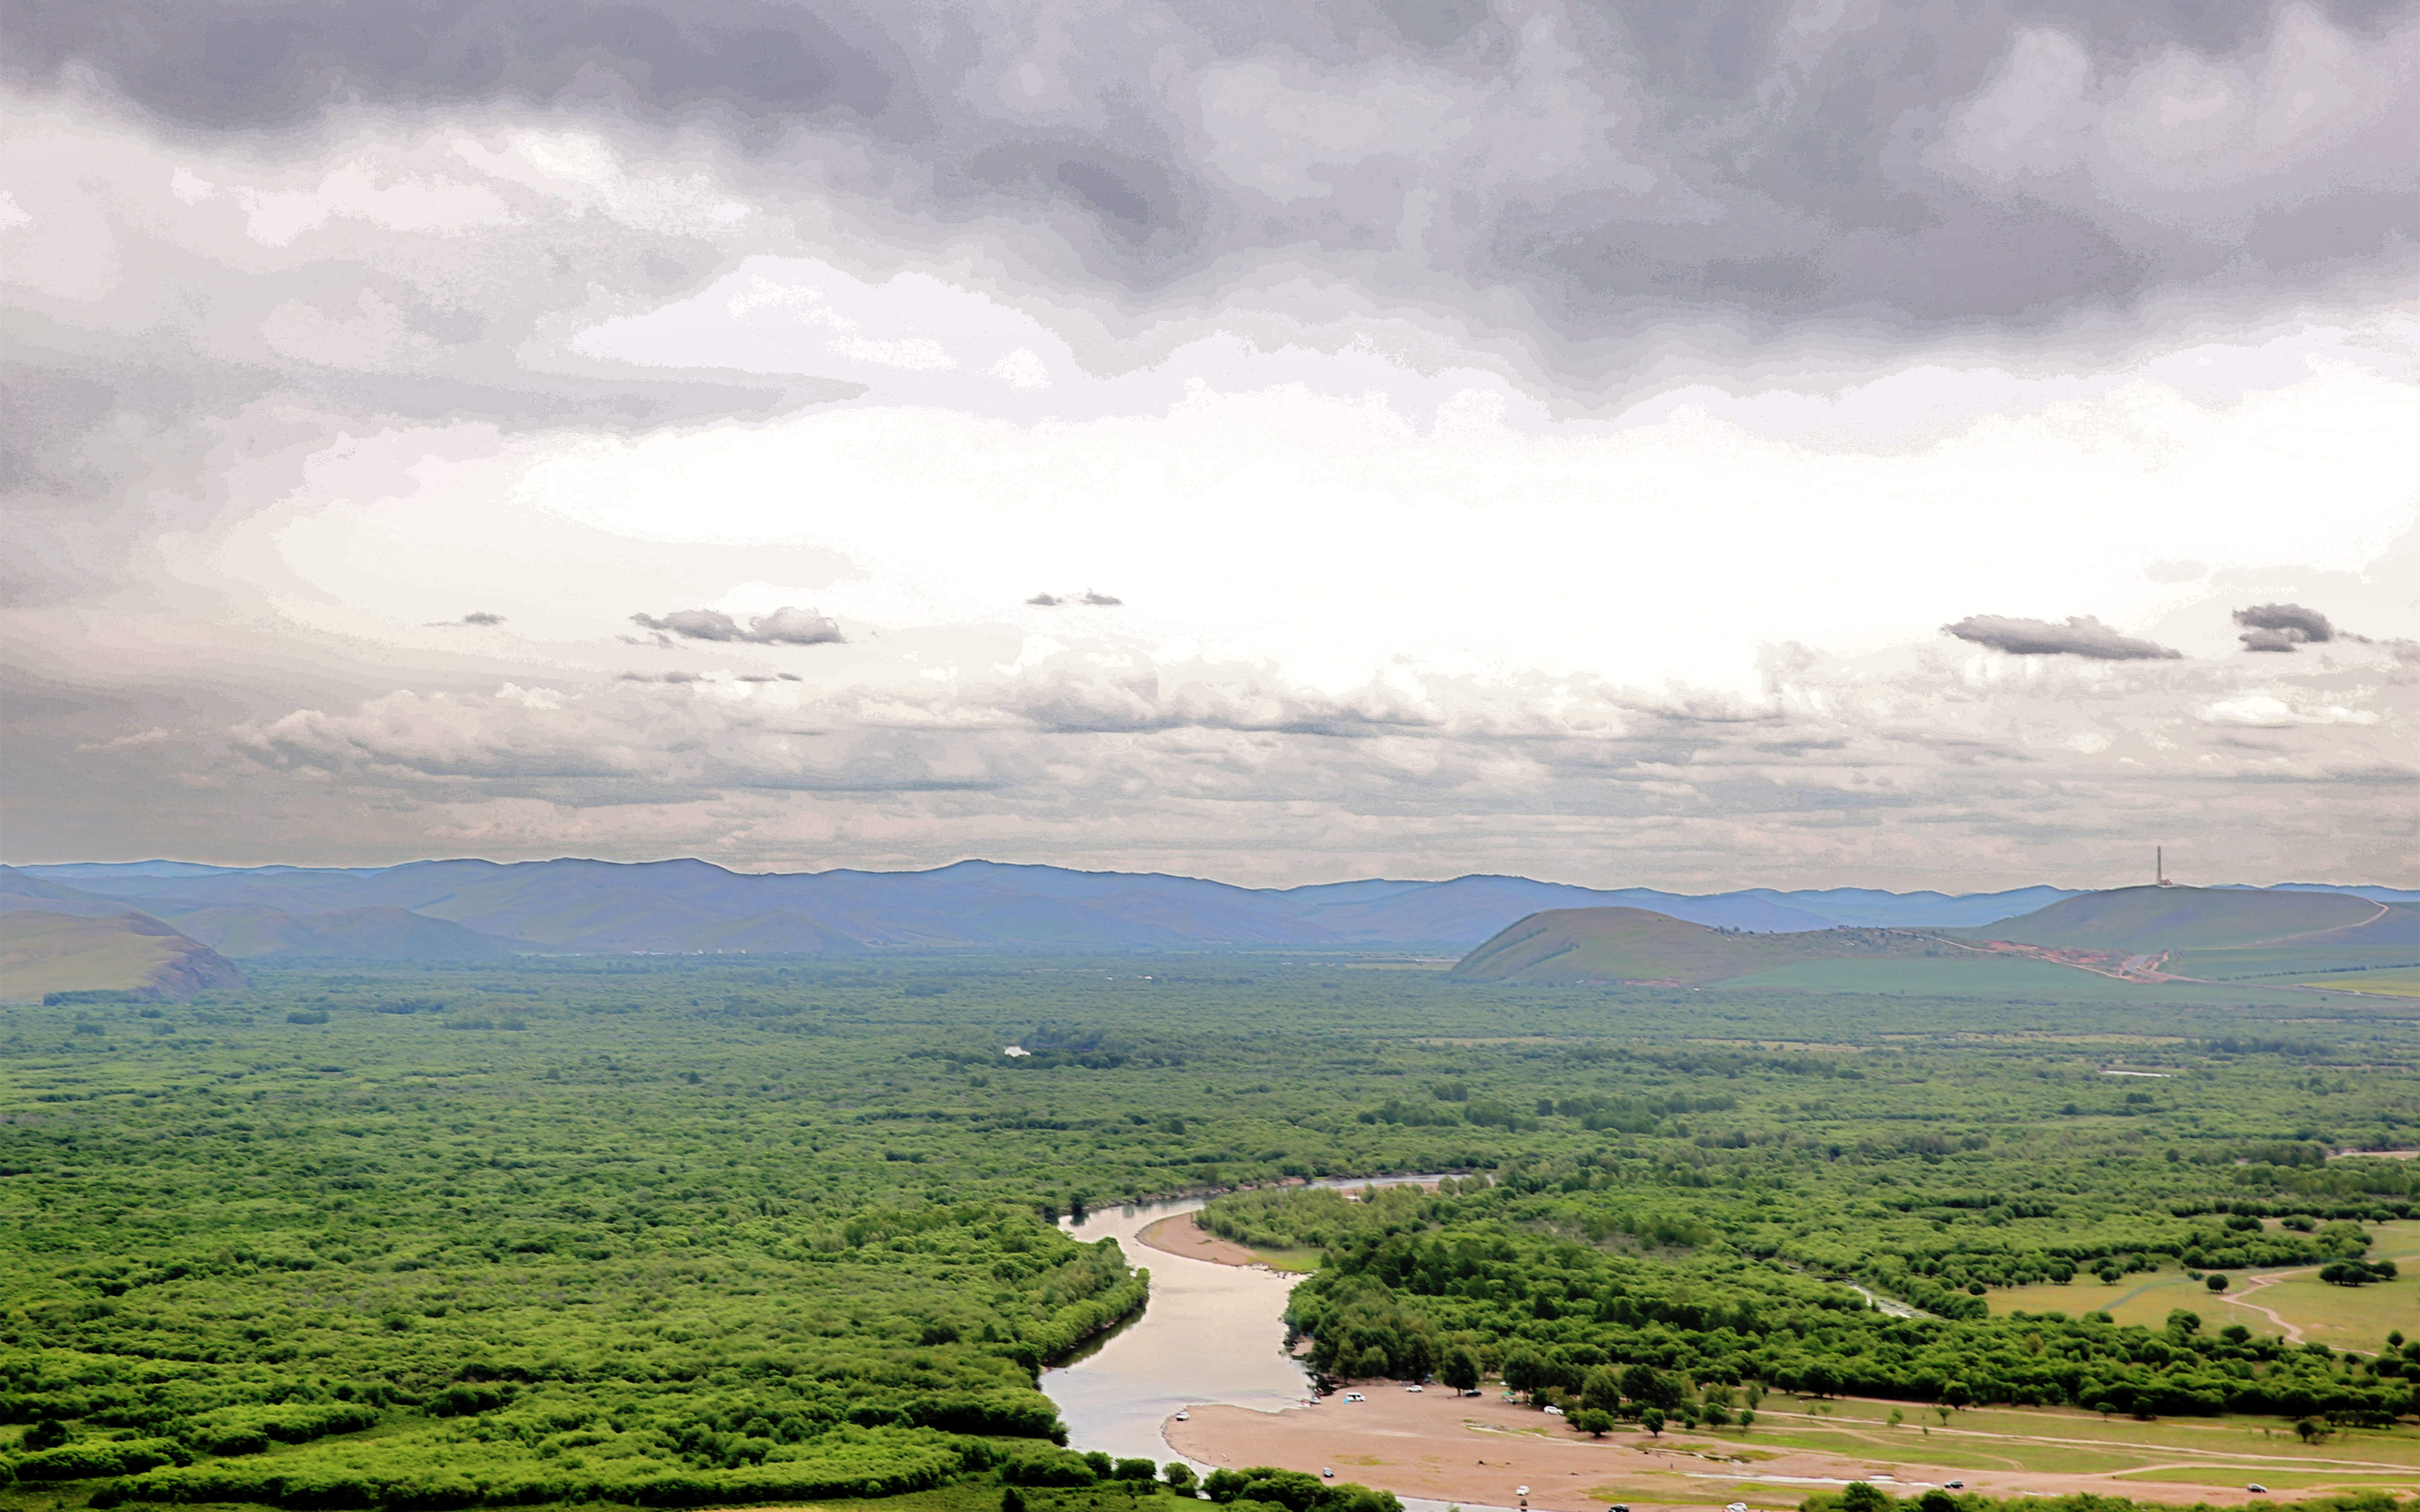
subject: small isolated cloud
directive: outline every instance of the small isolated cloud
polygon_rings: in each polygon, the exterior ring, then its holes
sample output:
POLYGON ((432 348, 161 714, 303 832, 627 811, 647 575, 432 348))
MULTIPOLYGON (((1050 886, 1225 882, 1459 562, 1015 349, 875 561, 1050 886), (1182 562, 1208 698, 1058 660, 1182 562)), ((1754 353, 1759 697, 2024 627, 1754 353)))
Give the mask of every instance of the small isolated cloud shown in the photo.
POLYGON ((1123 607, 1123 600, 1114 596, 1088 590, 1081 594, 1063 597, 1046 593, 1035 594, 1024 602, 1032 607, 1054 608, 1069 606, 1100 607, 1123 607))
POLYGON ((122 750, 164 742, 170 738, 167 730, 156 726, 146 731, 122 735, 104 741, 79 745, 73 748, 80 753, 101 751, 122 750))
POLYGON ((681 671, 674 671, 657 674, 650 674, 626 671, 620 674, 618 680, 625 682, 678 685, 693 683, 706 680, 701 674, 681 671))
POLYGON ((1077 602, 1089 607, 1122 607, 1123 599, 1088 590, 1077 602))
POLYGON ((1025 601, 1028 606, 1033 607, 1053 608, 1061 607, 1068 601, 1047 593, 1036 594, 1025 601))
POLYGON ((660 617, 641 613, 631 616, 632 622, 659 635, 670 634, 695 640, 763 644, 803 645, 844 643, 846 640, 836 622, 811 609, 783 607, 767 615, 752 617, 745 628, 730 615, 708 609, 674 610, 660 617))
POLYGON ((1942 627, 1945 633, 2016 656, 2071 654, 2102 660, 2175 659, 2182 654, 2144 640, 2126 637, 2092 616, 2071 617, 2063 623, 1979 614, 1942 627))
POLYGON ((431 622, 433 627, 471 626, 481 627, 493 626, 505 623, 505 616, 485 611, 473 611, 457 620, 431 622))
POLYGON ((2296 604, 2273 603, 2248 607, 2233 611, 2232 619, 2246 629, 2240 639, 2246 651, 2261 653, 2291 653, 2301 644, 2328 642, 2338 635, 2324 614, 2296 604))

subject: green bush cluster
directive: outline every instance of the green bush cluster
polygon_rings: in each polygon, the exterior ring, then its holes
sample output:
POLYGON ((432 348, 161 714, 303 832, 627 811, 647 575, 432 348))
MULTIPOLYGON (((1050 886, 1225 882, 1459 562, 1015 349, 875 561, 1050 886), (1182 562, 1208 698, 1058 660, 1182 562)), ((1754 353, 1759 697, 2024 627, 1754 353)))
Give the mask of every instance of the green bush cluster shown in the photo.
MULTIPOLYGON (((1288 1321, 1311 1338, 1314 1365, 1333 1376, 1421 1379, 1440 1368, 1450 1349, 1469 1348, 1516 1387, 1577 1395, 1593 1367, 1642 1363, 1710 1386, 1756 1383, 1819 1396, 1848 1393, 1934 1402, 2056 1404, 2144 1414, 2249 1412, 2384 1422, 2410 1409, 2413 1389, 2395 1360, 2365 1360, 2255 1337, 2239 1325, 2211 1335, 2182 1312, 2161 1331, 2053 1314, 1990 1318, 1977 1298, 1956 1317, 1890 1317, 1854 1290, 1808 1276, 1777 1256, 1754 1257, 1724 1242, 1681 1257, 1616 1254, 1567 1236, 1611 1230, 1589 1219, 1614 1194, 1512 1181, 1481 1193, 1379 1195, 1357 1209, 1360 1222, 1328 1245, 1328 1265, 1293 1293, 1288 1321)), ((1250 1211, 1264 1228, 1324 1232, 1338 1222, 1339 1207, 1326 1193, 1257 1196, 1250 1211), (1300 1226, 1282 1221, 1289 1205, 1306 1210, 1300 1226)))

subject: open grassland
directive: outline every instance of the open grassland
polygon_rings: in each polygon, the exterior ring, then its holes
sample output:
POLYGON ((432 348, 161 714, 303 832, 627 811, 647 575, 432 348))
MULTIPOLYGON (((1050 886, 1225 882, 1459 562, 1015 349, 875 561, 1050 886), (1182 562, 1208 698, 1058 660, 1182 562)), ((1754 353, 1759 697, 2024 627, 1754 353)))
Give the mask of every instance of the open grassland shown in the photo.
POLYGON ((1250 1250, 1254 1263, 1294 1273, 1308 1274, 1319 1269, 1323 1257, 1320 1250, 1296 1246, 1264 1246, 1250 1250))
POLYGON ((2232 1487, 2254 1481, 2275 1486, 2290 1475, 2305 1486, 2387 1483, 2420 1494, 2420 1427, 2342 1430, 2307 1444, 2275 1417, 2175 1418, 2146 1421, 2058 1409, 1972 1409, 1951 1412, 1946 1422, 1933 1411, 1912 1412, 1903 1404, 1854 1398, 1821 1402, 1769 1397, 1753 1431, 1724 1430, 1717 1438, 1767 1450, 1800 1449, 1869 1458, 1879 1465, 1946 1472, 2000 1470, 2061 1474, 2114 1475, 2232 1487), (1905 1421, 1894 1428, 1887 1417, 1896 1409, 1905 1421))
POLYGON ((2310 978, 2304 985, 2406 997, 2420 997, 2420 967, 2403 967, 2395 969, 2362 972, 2335 973, 2310 978))
MULTIPOLYGON (((2350 1287, 2320 1282, 2313 1266, 2230 1273, 2228 1290, 2217 1294, 2179 1268, 2123 1277, 2114 1285, 2082 1273, 2066 1285, 2048 1284, 1992 1289, 1986 1297, 1993 1314, 2062 1312, 2071 1317, 2104 1310, 2118 1322, 2159 1329, 2174 1308, 2195 1312, 2213 1329, 2235 1323, 2296 1343, 2319 1342, 2335 1349, 2377 1352, 2394 1331, 2420 1337, 2420 1301, 2410 1280, 2350 1287)), ((2366 1227, 2372 1240, 2368 1258, 2392 1260, 2408 1271, 2420 1262, 2420 1221, 2392 1221, 2366 1227)))
POLYGON ((1722 984, 1730 989, 1792 989, 1830 993, 1900 994, 1945 997, 2029 997, 2077 1002, 2133 1002, 2158 988, 2118 981, 2086 970, 2030 960, 1944 957, 1910 959, 1842 959, 1806 961, 1733 979, 1722 984))
MULTIPOLYGON (((2300 1342, 2319 1342, 2339 1349, 2376 1351, 2390 1331, 2420 1337, 2420 1307, 2411 1280, 2350 1288, 2324 1283, 2309 1273, 2290 1273, 2269 1285, 2229 1294, 2223 1305, 2201 1309, 2212 1326, 2238 1321, 2261 1332, 2278 1331, 2300 1342)), ((2410 1252, 2398 1261, 2409 1273, 2410 1252)))
POLYGON ((2349 976, 2358 969, 2408 970, 2420 964, 2420 941, 2387 936, 2363 943, 2328 946, 2293 945, 2229 949, 2186 949, 2172 953, 2162 968, 2172 975, 2218 981, 2333 983, 2340 974, 2349 976))

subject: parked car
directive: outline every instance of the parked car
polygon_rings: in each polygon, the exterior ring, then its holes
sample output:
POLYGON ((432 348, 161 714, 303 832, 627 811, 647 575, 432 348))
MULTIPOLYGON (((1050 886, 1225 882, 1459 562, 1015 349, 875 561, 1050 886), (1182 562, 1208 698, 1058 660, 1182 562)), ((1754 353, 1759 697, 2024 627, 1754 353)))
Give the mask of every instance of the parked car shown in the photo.
POLYGON ((1355 1403, 1366 1401, 1364 1394, 1357 1392, 1348 1392, 1344 1394, 1343 1400, 1348 1403, 1355 1403))
POLYGON ((1324 1478, 1333 1478, 1335 1473, 1331 1467, 1323 1467, 1321 1473, 1324 1478))
POLYGON ((2246 1485, 2245 1489, 2249 1492, 2257 1494, 2266 1494, 2269 1489, 2259 1483, 2251 1483, 2246 1485))
POLYGON ((1549 1415, 1561 1416, 1565 1415, 1563 1410, 1558 1406, 1548 1405, 1543 1411, 1549 1415))
POLYGON ((1606 1512, 1631 1512, 1630 1506, 1626 1504, 1611 1504, 1606 1507, 1606 1512))
POLYGON ((1408 1393, 1418 1394, 1423 1392, 1424 1388, 1419 1384, 1412 1384, 1407 1386, 1404 1389, 1408 1393))
POLYGON ((1962 1480, 1951 1480, 1945 1483, 1946 1489, 1964 1489, 1965 1483, 1962 1480))
POLYGON ((1747 1512, 1745 1503, 1734 1502, 1725 1505, 1724 1512, 1747 1512))

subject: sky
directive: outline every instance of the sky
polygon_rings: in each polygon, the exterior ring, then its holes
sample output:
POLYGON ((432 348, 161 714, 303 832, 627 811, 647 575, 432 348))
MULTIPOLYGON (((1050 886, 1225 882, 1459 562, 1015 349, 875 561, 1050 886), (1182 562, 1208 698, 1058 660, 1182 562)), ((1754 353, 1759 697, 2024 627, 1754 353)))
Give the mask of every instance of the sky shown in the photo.
POLYGON ((1693 3, 887 4, 23 0, 0 48, 0 317, 7 859, 375 865, 433 856, 702 857, 741 870, 928 867, 968 857, 1201 874, 1258 886, 1501 872, 1598 886, 1983 887, 2144 882, 2155 844, 2184 881, 2420 884, 2420 5, 1736 0, 1693 3))

